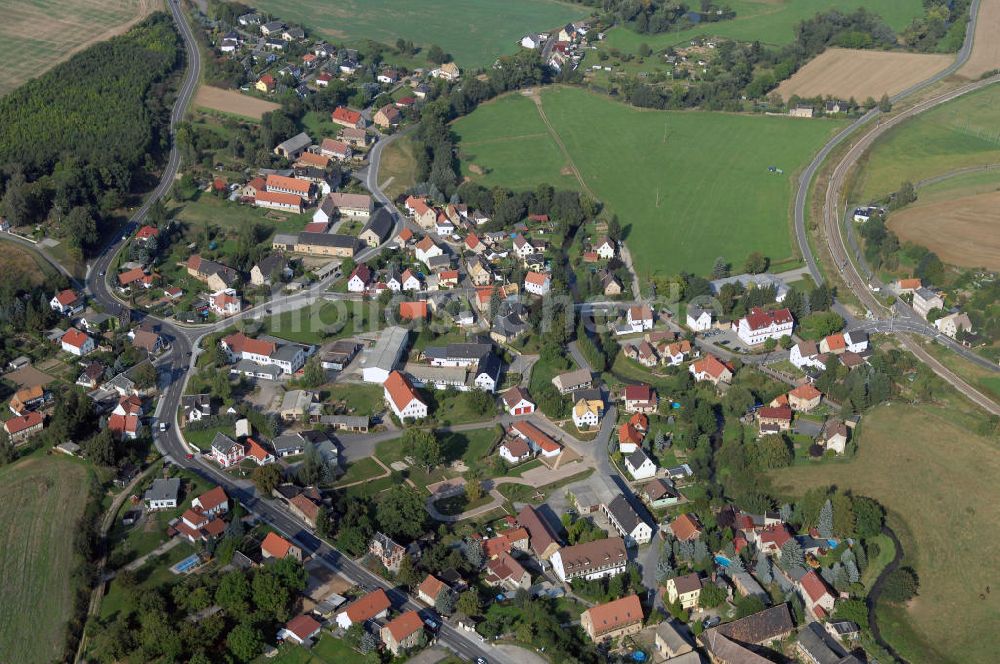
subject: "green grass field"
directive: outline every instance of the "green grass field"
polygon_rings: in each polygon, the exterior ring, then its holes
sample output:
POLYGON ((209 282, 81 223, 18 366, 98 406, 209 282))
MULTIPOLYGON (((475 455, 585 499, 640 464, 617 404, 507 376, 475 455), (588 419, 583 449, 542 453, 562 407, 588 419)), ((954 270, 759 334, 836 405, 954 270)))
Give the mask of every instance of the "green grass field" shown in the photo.
POLYGON ((643 275, 676 273, 685 270, 706 274, 720 254, 739 266, 748 254, 758 250, 777 262, 793 257, 789 212, 795 174, 842 123, 838 121, 804 122, 789 118, 701 112, 672 112, 640 110, 576 88, 562 87, 543 89, 540 103, 555 133, 549 131, 530 98, 515 94, 484 105, 452 126, 460 139, 461 173, 485 184, 529 189, 546 180, 557 187, 580 188, 569 167, 575 165, 588 188, 620 218, 638 271, 643 275), (783 176, 767 171, 772 165, 784 170, 783 176))
POLYGON ((55 661, 61 658, 67 625, 74 599, 75 583, 71 576, 75 563, 73 534, 85 507, 88 491, 88 471, 84 465, 56 457, 32 457, 0 469, 0 524, 4 533, 4 545, 0 551, 0 594, 5 599, 0 605, 0 652, 7 653, 2 659, 12 664, 55 661))
POLYGON ((890 26, 897 30, 902 29, 923 12, 920 0, 731 0, 724 5, 731 7, 737 14, 733 20, 704 24, 684 31, 663 33, 656 35, 645 35, 620 27, 609 30, 605 46, 633 53, 637 52, 639 44, 645 43, 655 50, 677 45, 699 36, 718 36, 740 41, 757 41, 772 45, 783 45, 794 40, 794 25, 820 12, 836 9, 846 12, 862 7, 883 17, 890 26))
POLYGON ((586 8, 550 0, 461 0, 422 0, 418 2, 406 2, 402 0, 341 0, 335 4, 324 0, 263 0, 255 4, 256 8, 273 14, 290 23, 298 23, 314 29, 331 39, 350 42, 370 38, 393 46, 399 37, 426 48, 435 43, 452 55, 460 67, 487 67, 500 55, 512 53, 518 48, 517 43, 525 33, 546 31, 585 17, 589 13, 586 8))
POLYGON ((1000 163, 1000 88, 990 86, 983 90, 955 100, 908 120, 889 131, 875 143, 862 165, 854 187, 856 200, 868 200, 897 190, 901 182, 908 180, 913 182, 947 173, 953 170, 970 166, 1000 163))
POLYGON ((973 434, 965 417, 956 407, 908 406, 897 404, 877 408, 865 415, 861 423, 858 456, 843 464, 809 464, 771 473, 776 490, 800 496, 809 487, 833 485, 878 499, 889 511, 889 523, 901 540, 906 563, 915 568, 922 582, 918 597, 906 607, 880 607, 882 635, 911 663, 985 663, 995 661, 995 643, 980 637, 1000 621, 1000 598, 988 592, 993 568, 991 552, 1000 542, 1000 494, 995 479, 1000 470, 996 441, 973 434))

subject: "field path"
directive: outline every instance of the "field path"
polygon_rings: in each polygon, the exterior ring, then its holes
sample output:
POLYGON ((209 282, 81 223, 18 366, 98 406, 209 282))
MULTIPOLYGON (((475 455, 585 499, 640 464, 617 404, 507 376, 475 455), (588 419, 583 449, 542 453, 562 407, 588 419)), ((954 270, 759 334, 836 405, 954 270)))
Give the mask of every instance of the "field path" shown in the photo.
POLYGON ((594 200, 599 200, 597 196, 589 187, 584 180, 581 173, 561 138, 545 114, 542 102, 541 96, 536 90, 532 90, 527 96, 533 101, 540 117, 547 129, 549 133, 563 154, 570 170, 581 186, 584 192, 594 200))

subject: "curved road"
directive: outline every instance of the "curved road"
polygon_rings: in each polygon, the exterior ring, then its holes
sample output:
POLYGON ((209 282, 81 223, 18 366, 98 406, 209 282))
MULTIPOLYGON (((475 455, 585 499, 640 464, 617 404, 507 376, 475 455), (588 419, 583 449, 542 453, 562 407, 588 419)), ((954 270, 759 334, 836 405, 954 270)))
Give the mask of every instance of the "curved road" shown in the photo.
MULTIPOLYGON (((161 395, 154 414, 157 420, 172 422, 167 432, 156 434, 156 448, 167 458, 225 488, 229 495, 243 503, 247 508, 298 544, 322 563, 354 582, 385 589, 398 607, 420 610, 407 596, 315 536, 313 531, 279 504, 259 497, 251 482, 235 480, 202 460, 199 455, 190 455, 188 446, 180 434, 176 419, 187 376, 196 359, 196 343, 202 336, 218 329, 218 325, 188 328, 159 319, 164 334, 171 339, 172 346, 168 361, 159 364, 161 395)), ((168 5, 185 43, 188 69, 171 114, 171 134, 184 115, 199 80, 201 57, 190 28, 175 0, 169 0, 168 5)), ((111 312, 125 306, 112 292, 104 276, 125 240, 118 238, 106 247, 87 274, 87 287, 92 297, 111 312)), ((462 657, 471 660, 484 657, 493 662, 513 662, 509 656, 488 644, 481 644, 478 636, 472 636, 444 624, 438 636, 438 640, 462 657)), ((132 218, 125 236, 145 219, 151 205, 164 196, 173 183, 180 165, 179 152, 174 144, 159 184, 132 218)), ((313 293, 286 299, 280 306, 293 302, 304 302, 319 292, 317 287, 313 293)), ((392 204, 377 189, 372 192, 384 203, 392 204)), ((358 255, 363 260, 378 251, 373 249, 358 255)), ((250 317, 267 305, 261 305, 247 313, 250 317)), ((402 222, 397 212, 397 233, 402 222)), ((231 325, 233 321, 229 319, 223 325, 231 325)))
MULTIPOLYGON (((872 312, 884 311, 884 304, 869 290, 872 286, 882 288, 882 284, 869 284, 851 260, 842 225, 840 202, 847 174, 878 137, 907 119, 959 97, 1000 81, 1000 75, 991 78, 973 82, 919 103, 884 121, 880 121, 855 143, 837 165, 828 186, 824 203, 824 220, 828 249, 846 284, 860 301, 872 312)), ((877 108, 870 111, 833 137, 823 148, 800 176, 795 200, 794 223, 798 245, 817 284, 823 280, 809 243, 805 224, 805 203, 811 181, 824 161, 837 146, 858 129, 880 114, 877 108)), ((998 367, 945 336, 924 321, 904 302, 897 300, 890 311, 891 320, 862 323, 860 327, 870 326, 876 331, 907 332, 932 338, 979 366, 998 372, 998 367)), ((1000 405, 965 381, 933 357, 918 342, 901 335, 900 343, 942 378, 979 406, 994 414, 1000 414, 1000 405)), ((971 53, 980 0, 975 0, 971 6, 965 41, 954 63, 930 78, 893 97, 893 103, 942 80, 956 71, 966 62, 971 53)))

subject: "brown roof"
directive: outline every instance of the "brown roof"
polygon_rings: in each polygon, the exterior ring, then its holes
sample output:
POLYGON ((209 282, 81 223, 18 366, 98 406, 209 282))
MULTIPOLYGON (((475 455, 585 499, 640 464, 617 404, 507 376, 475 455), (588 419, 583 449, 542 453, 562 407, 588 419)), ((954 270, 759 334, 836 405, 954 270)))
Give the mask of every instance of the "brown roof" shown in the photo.
POLYGON ((503 393, 502 398, 505 404, 509 408, 515 406, 522 400, 530 401, 530 397, 526 390, 518 386, 514 386, 503 393))
POLYGON ((735 641, 750 644, 763 644, 789 633, 795 628, 787 604, 783 603, 732 622, 721 625, 717 628, 720 633, 735 641))
POLYGON ((269 192, 274 188, 289 190, 293 192, 301 192, 302 195, 308 195, 313 183, 306 180, 274 174, 268 174, 266 181, 266 187, 269 192))
POLYGON ((417 611, 412 610, 404 613, 386 624, 385 627, 393 637, 397 643, 405 639, 422 628, 423 624, 421 619, 417 611))
POLYGON ((591 623, 594 635, 597 636, 640 622, 644 619, 641 603, 637 595, 631 595, 611 602, 594 606, 586 611, 591 623))
POLYGON ((298 158, 298 162, 303 163, 321 168, 326 168, 330 162, 330 158, 322 155, 310 152, 303 152, 298 158))
POLYGON ((294 545, 283 537, 274 532, 269 532, 261 544, 261 550, 272 557, 281 559, 286 556, 294 545))
POLYGON ((654 501, 659 500, 665 496, 680 496, 675 488, 668 483, 661 479, 656 479, 643 486, 642 490, 649 500, 654 501))
POLYGON ((506 448, 511 456, 518 458, 530 453, 530 448, 527 442, 523 439, 519 437, 515 437, 505 441, 502 445, 502 447, 506 448))
POLYGON ((296 194, 279 192, 265 191, 258 191, 254 200, 270 203, 293 206, 301 205, 302 201, 301 197, 296 194))
POLYGON ((427 596, 435 600, 445 587, 444 583, 431 574, 430 573, 418 587, 418 592, 422 593, 427 596))
POLYGON ((512 578, 518 581, 522 578, 526 571, 522 565, 506 551, 503 551, 495 558, 488 561, 486 565, 489 572, 491 574, 501 581, 512 578))
POLYGON ((304 641, 321 628, 321 624, 309 615, 305 614, 301 614, 290 621, 286 624, 285 629, 294 634, 301 640, 304 641))
POLYGON ((228 497, 224 489, 220 486, 217 486, 212 489, 204 493, 197 497, 202 510, 209 511, 223 504, 227 503, 228 497))
POLYGON ((526 505, 517 516, 517 523, 527 530, 529 534, 529 543, 532 550, 536 555, 542 555, 551 544, 559 542, 546 522, 541 517, 532 505, 526 505))
POLYGON ((812 400, 823 395, 822 393, 812 385, 808 383, 806 383, 795 388, 789 392, 789 396, 805 400, 812 400))
POLYGON ((364 622, 373 618, 380 613, 389 609, 391 605, 390 601, 383 588, 379 588, 374 591, 368 593, 349 605, 344 610, 352 623, 357 623, 364 622))
POLYGON ((289 503, 294 506, 307 518, 314 521, 318 518, 319 514, 320 506, 307 498, 303 494, 298 494, 289 500, 289 503))
POLYGON ((678 594, 686 594, 699 590, 704 586, 698 573, 690 573, 685 575, 673 578, 672 581, 678 594))
POLYGON ((701 534, 701 527, 698 521, 693 515, 685 513, 680 515, 670 524, 670 528, 674 535, 677 539, 686 540, 696 539, 701 534))
POLYGON ((160 337, 156 333, 143 330, 136 330, 133 336, 132 345, 147 351, 152 351, 155 347, 160 337))
POLYGON ((793 416, 791 408, 783 406, 775 407, 766 406, 768 407, 762 407, 756 412, 759 419, 791 420, 793 416))
POLYGON ((598 567, 611 562, 625 563, 627 559, 626 549, 622 537, 603 539, 562 548, 559 552, 563 567, 567 574, 574 574, 581 570, 587 570, 598 567))

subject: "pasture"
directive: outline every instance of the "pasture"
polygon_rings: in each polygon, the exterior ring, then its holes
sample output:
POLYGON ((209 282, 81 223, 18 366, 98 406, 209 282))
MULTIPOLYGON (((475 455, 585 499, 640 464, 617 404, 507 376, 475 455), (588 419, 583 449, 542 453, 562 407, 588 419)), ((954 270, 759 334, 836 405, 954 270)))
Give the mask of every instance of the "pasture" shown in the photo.
POLYGON ((1000 40, 996 39, 996 35, 1000 33, 1000 2, 993 2, 987 1, 981 3, 977 18, 973 49, 969 59, 957 73, 971 79, 979 78, 985 72, 1000 69, 1000 40))
POLYGON ((791 77, 780 84, 776 91, 785 101, 794 95, 806 98, 829 95, 841 99, 848 99, 852 97, 861 102, 870 97, 877 100, 884 94, 892 96, 926 79, 949 65, 953 60, 953 56, 865 50, 830 48, 809 62, 791 77))
POLYGON ((911 205, 890 215, 887 224, 903 241, 909 241, 926 246, 947 263, 965 267, 981 267, 991 270, 1000 270, 1000 192, 994 191, 939 202, 911 205))
POLYGON ((243 94, 237 90, 228 90, 206 85, 201 85, 194 98, 194 106, 210 110, 260 121, 264 113, 280 108, 279 104, 260 99, 243 94))
POLYGON ((897 30, 902 29, 923 12, 920 0, 731 0, 724 5, 730 7, 737 13, 733 20, 702 24, 682 31, 662 33, 654 35, 641 34, 620 26, 610 30, 607 35, 607 46, 631 53, 637 52, 639 44, 645 43, 655 50, 681 44, 699 36, 721 37, 739 41, 751 42, 756 40, 768 45, 782 45, 793 41, 795 25, 819 12, 835 9, 846 12, 862 7, 881 16, 892 27, 897 30))
POLYGON ((794 258, 789 211, 795 175, 832 132, 843 126, 841 121, 799 121, 789 118, 689 111, 683 112, 641 110, 580 89, 558 87, 542 90, 537 104, 523 96, 508 96, 484 105, 452 126, 459 141, 463 175, 483 184, 533 189, 539 182, 590 191, 620 218, 639 275, 672 274, 685 270, 706 275, 719 255, 739 265, 752 251, 760 251, 777 263, 794 258), (768 171, 771 165, 784 170, 783 174, 768 171))
POLYGON ((254 4, 256 8, 271 13, 289 23, 297 23, 313 29, 329 39, 341 42, 356 42, 367 38, 393 46, 398 38, 406 39, 423 48, 436 44, 452 55, 458 66, 469 68, 489 67, 498 56, 515 52, 519 47, 517 43, 525 33, 547 31, 588 16, 587 8, 550 0, 428 0, 409 2, 403 0, 343 0, 333 3, 328 0, 262 0, 254 4))
POLYGON ((862 162, 854 183, 854 200, 872 200, 897 190, 902 181, 916 182, 966 167, 1000 163, 1000 86, 994 85, 942 105, 906 121, 890 130, 877 140, 862 162))
POLYGON ((28 80, 37 76, 92 44, 122 33, 143 17, 162 7, 162 0, 10 0, 3 3, 4 19, 0 26, 0 97, 28 80))
POLYGON ((55 270, 32 251, 20 245, 8 241, 0 242, 0 282, 14 284, 19 288, 26 288, 43 283, 55 277, 55 270))
POLYGON ((888 510, 888 522, 902 541, 906 564, 913 566, 922 581, 918 597, 906 607, 880 607, 880 628, 885 639, 913 664, 960 662, 972 664, 995 662, 995 643, 979 637, 1000 621, 1000 595, 993 595, 986 589, 992 577, 992 559, 982 554, 1000 544, 1000 490, 994 480, 1000 468, 996 442, 972 433, 967 420, 955 408, 893 404, 873 409, 861 422, 858 455, 844 464, 803 465, 770 473, 775 489, 784 494, 800 495, 814 486, 833 485, 878 499, 888 510))
POLYGON ((0 527, 6 540, 0 552, 0 593, 5 600, 0 604, 0 652, 6 653, 3 660, 11 664, 56 661, 62 658, 65 635, 75 596, 75 581, 70 576, 75 564, 73 535, 86 503, 88 492, 88 472, 83 465, 63 458, 35 456, 0 469, 0 527))

